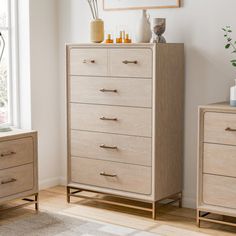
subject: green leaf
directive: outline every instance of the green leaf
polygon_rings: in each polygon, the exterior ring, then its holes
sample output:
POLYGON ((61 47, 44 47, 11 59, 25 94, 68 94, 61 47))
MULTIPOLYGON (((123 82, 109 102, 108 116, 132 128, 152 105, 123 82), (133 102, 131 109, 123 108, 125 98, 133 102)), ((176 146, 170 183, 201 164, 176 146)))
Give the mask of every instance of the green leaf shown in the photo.
POLYGON ((226 28, 231 28, 231 26, 226 26, 226 28))
POLYGON ((236 50, 235 50, 231 53, 236 53, 236 50))
POLYGON ((228 43, 229 42, 233 40, 230 38, 227 39, 228 43))
POLYGON ((230 44, 228 44, 224 46, 226 47, 224 48, 228 49, 230 46, 230 44))
POLYGON ((224 37, 227 37, 227 35, 224 35, 224 37))
POLYGON ((226 31, 226 29, 222 28, 223 31, 226 31))
POLYGON ((232 30, 228 30, 229 33, 232 33, 232 30))
POLYGON ((236 59, 230 61, 233 63, 236 63, 236 59))
POLYGON ((236 63, 232 63, 233 66, 236 67, 236 63))

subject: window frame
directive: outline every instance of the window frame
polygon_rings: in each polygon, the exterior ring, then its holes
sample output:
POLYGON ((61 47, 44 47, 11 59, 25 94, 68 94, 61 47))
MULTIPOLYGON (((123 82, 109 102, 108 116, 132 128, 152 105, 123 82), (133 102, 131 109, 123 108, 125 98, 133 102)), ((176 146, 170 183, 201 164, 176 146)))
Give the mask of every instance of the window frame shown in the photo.
POLYGON ((8 63, 9 61, 8 70, 8 100, 9 98, 8 107, 8 122, 0 124, 0 127, 5 126, 13 126, 18 127, 20 123, 19 117, 19 109, 20 105, 19 98, 19 55, 18 32, 18 0, 8 0, 8 23, 6 27, 0 27, 0 32, 6 32, 8 36, 8 42, 9 48, 4 49, 8 51, 8 63))

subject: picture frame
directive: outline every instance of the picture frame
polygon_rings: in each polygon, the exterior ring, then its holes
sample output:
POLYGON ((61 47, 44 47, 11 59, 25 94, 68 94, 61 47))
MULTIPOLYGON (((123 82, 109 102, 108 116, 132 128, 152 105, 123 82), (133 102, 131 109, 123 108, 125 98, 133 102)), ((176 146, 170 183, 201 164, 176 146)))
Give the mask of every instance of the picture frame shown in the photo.
POLYGON ((177 8, 181 7, 181 0, 103 0, 103 9, 106 11, 114 11, 129 10, 148 9, 152 9, 171 8, 177 8))

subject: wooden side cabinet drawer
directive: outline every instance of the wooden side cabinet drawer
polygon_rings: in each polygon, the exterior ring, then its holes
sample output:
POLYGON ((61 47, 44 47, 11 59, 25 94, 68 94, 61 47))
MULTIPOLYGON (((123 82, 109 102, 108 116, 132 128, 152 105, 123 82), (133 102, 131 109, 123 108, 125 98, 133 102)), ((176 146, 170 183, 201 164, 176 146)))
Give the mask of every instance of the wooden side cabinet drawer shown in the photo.
POLYGON ((110 52, 110 72, 111 76, 131 77, 144 78, 152 78, 153 67, 152 64, 153 60, 152 54, 153 56, 152 50, 148 49, 111 49, 110 52))
POLYGON ((0 171, 0 198, 6 197, 12 195, 21 193, 27 191, 32 190, 34 186, 34 171, 33 164, 29 164, 21 166, 12 168, 0 171))
POLYGON ((34 158, 33 140, 32 137, 25 137, 27 138, 23 138, 12 140, 0 142, 0 170, 21 165, 22 165, 33 162, 34 158))
POLYGON ((83 158, 72 157, 71 164, 72 162, 72 182, 100 187, 103 187, 118 190, 136 193, 143 194, 151 194, 151 167, 146 167, 142 166, 119 163, 83 158))
POLYGON ((72 48, 69 55, 70 65, 69 69, 70 75, 81 75, 85 76, 89 75, 98 76, 107 76, 108 70, 108 57, 107 53, 108 53, 107 49, 84 48, 72 48))

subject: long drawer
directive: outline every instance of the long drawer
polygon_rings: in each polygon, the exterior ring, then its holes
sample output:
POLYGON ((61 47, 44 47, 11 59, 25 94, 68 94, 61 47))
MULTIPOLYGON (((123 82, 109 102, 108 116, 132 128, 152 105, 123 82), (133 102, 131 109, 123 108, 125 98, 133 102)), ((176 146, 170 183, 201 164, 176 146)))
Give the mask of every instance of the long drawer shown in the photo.
POLYGON ((203 177, 203 202, 207 204, 219 206, 224 207, 235 208, 236 210, 236 178, 227 177, 212 175, 204 174, 203 177))
POLYGON ((71 102, 88 103, 96 104, 129 106, 142 107, 152 107, 152 80, 142 79, 115 78, 83 77, 74 77, 74 76, 70 78, 71 84, 71 95, 70 100, 71 102))
POLYGON ((236 177, 236 146, 221 145, 213 144, 209 144, 205 143, 204 146, 203 168, 204 173, 208 173, 213 174, 227 176, 236 177))
POLYGON ((110 53, 110 74, 111 76, 132 77, 147 78, 151 78, 153 69, 152 62, 153 61, 152 54, 152 50, 148 49, 130 49, 124 48, 126 49, 111 49, 109 53, 110 53))
POLYGON ((137 193, 142 194, 151 194, 151 168, 149 167, 140 166, 127 164, 111 162, 106 161, 83 158, 71 157, 71 166, 72 170, 71 177, 72 182, 100 187, 103 187, 118 190, 137 193))
POLYGON ((130 136, 111 134, 98 133, 94 132, 79 131, 71 131, 71 156, 94 158, 95 159, 106 160, 125 163, 129 163, 138 165, 151 166, 151 151, 152 139, 150 138, 130 136))
POLYGON ((85 48, 75 48, 70 50, 70 54, 69 58, 70 62, 70 66, 69 71, 70 75, 81 75, 85 76, 89 75, 98 76, 106 76, 108 73, 108 51, 107 49, 85 48))
POLYGON ((33 139, 30 137, 26 137, 28 138, 23 138, 19 139, 6 141, 0 142, 0 170, 21 165, 22 165, 33 162, 34 155, 33 150, 33 139))
POLYGON ((116 107, 99 105, 79 104, 75 104, 71 103, 71 128, 74 129, 92 131, 113 133, 122 134, 141 136, 150 137, 152 136, 151 128, 152 114, 152 110, 148 108, 140 108, 120 107, 116 107))
POLYGON ((204 142, 217 143, 221 144, 236 145, 236 115, 234 114, 226 113, 210 112, 206 112, 204 116, 205 123, 204 124, 204 142))
POLYGON ((10 168, 5 170, 1 170, 0 173, 0 198, 6 197, 12 195, 24 192, 33 189, 34 183, 33 164, 29 164, 21 166, 12 168, 10 168))

